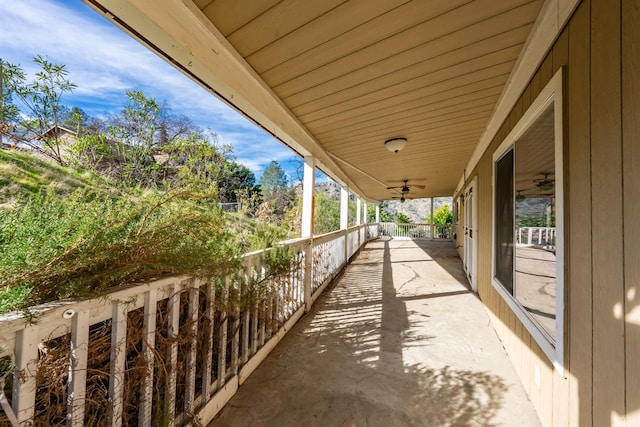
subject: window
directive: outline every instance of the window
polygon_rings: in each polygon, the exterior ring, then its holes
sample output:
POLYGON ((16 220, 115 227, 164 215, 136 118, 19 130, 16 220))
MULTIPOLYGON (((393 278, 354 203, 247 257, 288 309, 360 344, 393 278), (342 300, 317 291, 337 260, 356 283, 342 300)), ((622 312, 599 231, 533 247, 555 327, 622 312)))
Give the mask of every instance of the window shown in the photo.
POLYGON ((494 155, 494 199, 493 256, 493 284, 554 364, 561 370, 563 363, 563 332, 564 306, 563 302, 562 189, 562 132, 561 71, 559 71, 523 116, 494 155))

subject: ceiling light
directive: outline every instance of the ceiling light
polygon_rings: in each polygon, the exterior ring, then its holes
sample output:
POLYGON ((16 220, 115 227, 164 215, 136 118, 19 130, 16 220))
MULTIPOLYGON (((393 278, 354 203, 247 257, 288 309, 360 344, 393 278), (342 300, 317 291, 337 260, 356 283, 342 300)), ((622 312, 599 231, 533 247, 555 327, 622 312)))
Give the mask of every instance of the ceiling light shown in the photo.
POLYGON ((385 146, 388 150, 392 152, 397 153, 405 147, 407 142, 407 139, 403 137, 399 137, 397 138, 393 138, 385 141, 385 146))

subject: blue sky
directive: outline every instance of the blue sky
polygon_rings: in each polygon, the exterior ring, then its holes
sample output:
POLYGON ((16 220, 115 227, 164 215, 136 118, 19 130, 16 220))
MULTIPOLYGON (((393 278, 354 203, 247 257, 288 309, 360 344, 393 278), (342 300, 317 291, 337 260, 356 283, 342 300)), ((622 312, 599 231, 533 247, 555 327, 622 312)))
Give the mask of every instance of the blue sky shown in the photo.
POLYGON ((64 105, 79 106, 91 116, 105 116, 120 109, 127 102, 124 93, 128 90, 136 89, 160 101, 167 101, 174 113, 187 115, 197 124, 216 133, 219 143, 232 145, 237 160, 251 169, 258 178, 271 160, 278 160, 291 179, 295 179, 295 153, 223 103, 78 0, 0 0, 0 58, 14 64, 18 64, 30 75, 37 70, 31 59, 38 54, 46 55, 48 60, 56 64, 65 64, 69 72, 69 78, 79 87, 63 98, 64 105))

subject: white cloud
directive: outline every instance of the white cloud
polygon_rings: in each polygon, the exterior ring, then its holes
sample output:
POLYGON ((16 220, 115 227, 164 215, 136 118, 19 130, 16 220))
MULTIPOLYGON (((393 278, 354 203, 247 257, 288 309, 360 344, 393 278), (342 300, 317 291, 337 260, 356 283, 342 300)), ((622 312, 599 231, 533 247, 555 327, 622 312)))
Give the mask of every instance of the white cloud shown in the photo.
POLYGON ((124 91, 138 89, 148 96, 168 102, 175 113, 187 115, 196 123, 217 133, 221 142, 232 145, 237 159, 259 176, 266 165, 272 160, 283 161, 294 156, 294 153, 144 47, 80 2, 63 2, 47 0, 12 1, 0 0, 0 57, 6 61, 20 64, 27 73, 31 74, 37 70, 31 59, 38 54, 45 54, 51 62, 66 65, 70 79, 78 86, 74 93, 66 97, 64 102, 85 108, 89 114, 101 116, 119 109, 125 102, 124 91))

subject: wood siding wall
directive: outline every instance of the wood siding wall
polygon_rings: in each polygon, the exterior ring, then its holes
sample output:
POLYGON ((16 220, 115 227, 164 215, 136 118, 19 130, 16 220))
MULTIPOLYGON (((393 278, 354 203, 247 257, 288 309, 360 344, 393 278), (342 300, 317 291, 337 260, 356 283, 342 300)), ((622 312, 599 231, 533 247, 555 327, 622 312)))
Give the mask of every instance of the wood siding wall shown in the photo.
MULTIPOLYGON (((636 0, 583 0, 466 182, 478 176, 478 279, 479 293, 538 413, 544 426, 640 426, 640 29, 640 3, 636 0), (565 379, 557 372, 531 336, 491 285, 492 223, 492 155, 555 72, 565 66, 564 84, 565 268, 565 379)), ((459 233, 458 244, 464 244, 459 233)))

